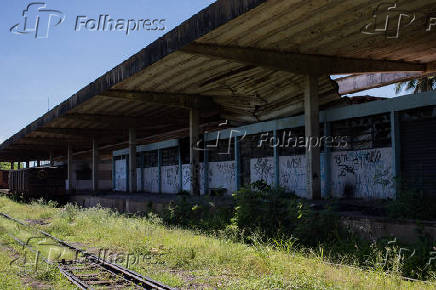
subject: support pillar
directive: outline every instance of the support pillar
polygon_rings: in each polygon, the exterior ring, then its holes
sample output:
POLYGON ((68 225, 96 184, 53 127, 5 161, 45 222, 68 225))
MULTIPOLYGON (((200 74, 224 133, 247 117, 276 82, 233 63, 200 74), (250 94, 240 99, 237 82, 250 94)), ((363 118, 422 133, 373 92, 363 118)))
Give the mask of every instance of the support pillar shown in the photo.
POLYGON ((54 156, 53 152, 50 152, 49 159, 51 168, 53 165, 54 167, 54 156))
POLYGON ((11 170, 14 170, 14 162, 10 162, 10 166, 11 170))
POLYGON ((320 167, 319 124, 319 107, 318 84, 318 77, 313 75, 306 75, 305 80, 304 107, 305 111, 304 115, 305 119, 305 134, 306 138, 309 138, 309 145, 306 149, 306 161, 307 165, 306 176, 306 183, 307 193, 310 198, 314 200, 321 200, 321 182, 320 167))
POLYGON ((398 181, 401 173, 401 169, 400 164, 401 160, 400 137, 400 127, 399 112, 391 111, 391 131, 392 153, 392 161, 393 177, 395 180, 395 199, 398 192, 400 185, 398 181))
POLYGON ((157 152, 158 156, 158 193, 161 194, 162 192, 162 176, 161 172, 162 166, 162 152, 159 148, 157 152))
POLYGON ((92 182, 93 192, 97 192, 99 190, 98 186, 99 180, 98 174, 99 175, 99 161, 98 143, 96 139, 94 138, 93 137, 92 144, 92 182))
POLYGON ((124 157, 126 161, 125 174, 126 174, 125 191, 128 192, 129 192, 129 185, 130 187, 129 178, 130 174, 129 171, 130 173, 129 160, 129 155, 125 155, 124 157))
POLYGON ((40 167, 41 165, 41 164, 40 160, 37 160, 37 167, 40 167))
POLYGON ((195 109, 191 109, 190 114, 190 122, 189 126, 190 130, 190 159, 191 181, 191 195, 200 195, 199 178, 199 150, 196 149, 199 138, 199 124, 200 120, 199 115, 199 111, 195 109))
POLYGON ((19 171, 20 168, 21 170, 21 161, 20 163, 19 161, 17 166, 19 167, 17 167, 19 171))
POLYGON ((136 165, 137 167, 136 156, 136 129, 131 128, 130 130, 129 128, 129 191, 132 193, 137 192, 137 172, 136 165))
POLYGON ((204 194, 207 195, 209 191, 209 160, 208 162, 209 157, 207 145, 207 133, 204 133, 203 140, 204 150, 204 154, 203 158, 204 158, 203 162, 204 166, 203 184, 204 190, 204 194))
POLYGON ((145 164, 145 156, 144 152, 141 152, 140 155, 140 175, 141 173, 140 179, 141 189, 140 187, 141 192, 144 192, 145 190, 144 170, 145 164))
POLYGON ((71 145, 68 145, 67 154, 67 170, 68 188, 68 192, 72 193, 74 189, 73 186, 73 181, 72 183, 73 175, 73 158, 72 156, 73 154, 71 145))
MULTIPOLYGON (((325 196, 330 197, 332 193, 331 190, 331 177, 332 179, 331 172, 331 149, 329 145, 330 144, 324 143, 324 160, 325 180, 325 196)), ((331 123, 326 121, 324 123, 324 137, 326 137, 330 139, 331 135, 331 123)))
POLYGON ((30 161, 26 161, 26 167, 27 169, 30 168, 30 161))
POLYGON ((181 152, 181 148, 180 141, 179 139, 178 154, 178 159, 179 177, 179 192, 181 193, 183 190, 183 166, 181 152))
POLYGON ((273 150, 274 158, 274 185, 277 189, 279 186, 280 173, 279 162, 279 153, 278 151, 280 142, 279 141, 277 138, 277 130, 274 130, 273 132, 274 138, 274 142, 275 142, 273 150))
POLYGON ((236 187, 236 191, 239 191, 241 187, 241 168, 240 153, 240 149, 239 138, 240 137, 236 136, 234 138, 235 145, 234 143, 235 149, 235 175, 236 187))
POLYGON ((116 162, 115 156, 112 156, 112 191, 115 191, 116 185, 116 176, 115 172, 116 166, 115 168, 116 162))

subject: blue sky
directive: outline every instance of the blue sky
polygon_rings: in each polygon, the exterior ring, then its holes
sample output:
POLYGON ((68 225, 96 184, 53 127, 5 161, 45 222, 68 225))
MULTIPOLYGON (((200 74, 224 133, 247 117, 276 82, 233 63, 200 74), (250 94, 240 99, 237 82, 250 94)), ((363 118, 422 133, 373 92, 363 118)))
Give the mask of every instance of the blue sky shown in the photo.
MULTIPOLYGON (((64 23, 51 28, 47 39, 35 39, 33 34, 21 35, 14 34, 9 31, 13 25, 23 22, 22 12, 31 1, 3 0, 0 21, 0 94, 1 102, 0 143, 12 135, 59 103, 69 97, 80 89, 143 48, 159 37, 213 2, 215 0, 163 0, 159 1, 143 0, 116 1, 100 0, 87 1, 79 0, 56 0, 46 1, 47 8, 61 11, 65 17, 64 23), (97 20, 100 14, 107 14, 116 19, 165 19, 166 31, 136 31, 127 35, 119 31, 74 31, 77 16, 86 16, 97 20)), ((369 92, 375 96, 393 97, 393 89, 389 87, 369 92)))

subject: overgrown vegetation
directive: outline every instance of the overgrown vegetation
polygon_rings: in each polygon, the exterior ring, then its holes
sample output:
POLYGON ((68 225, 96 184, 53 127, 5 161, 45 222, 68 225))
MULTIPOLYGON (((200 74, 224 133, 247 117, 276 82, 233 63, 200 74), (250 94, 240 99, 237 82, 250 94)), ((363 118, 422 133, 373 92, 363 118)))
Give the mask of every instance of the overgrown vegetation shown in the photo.
MULTIPOLYGON (((35 202, 31 204, 16 203, 4 197, 0 197, 0 211, 8 213, 23 220, 44 220, 46 223, 36 225, 41 229, 95 252, 99 249, 110 249, 116 253, 131 253, 143 258, 131 266, 131 269, 172 286, 186 288, 269 289, 285 288, 290 289, 348 289, 352 288, 365 289, 399 289, 433 289, 434 285, 417 282, 408 282, 401 279, 395 271, 401 263, 401 259, 391 258, 388 267, 394 275, 387 275, 383 267, 373 267, 369 270, 327 264, 329 257, 329 249, 321 244, 317 247, 301 247, 296 239, 285 237, 267 241, 254 231, 249 235, 251 243, 245 243, 248 232, 242 236, 229 229, 236 228, 235 224, 228 225, 225 229, 206 234, 191 230, 182 229, 177 226, 166 226, 161 219, 154 215, 146 217, 128 217, 103 208, 82 209, 73 205, 58 208, 52 203, 35 202)), ((371 263, 374 265, 383 260, 384 254, 377 249, 371 263)), ((390 244, 392 257, 399 252, 390 244)), ((352 261, 352 257, 347 257, 346 261, 352 261)), ((304 220, 304 209, 303 215, 299 220, 304 220)))
POLYGON ((296 238, 306 245, 316 246, 321 242, 331 241, 336 238, 340 229, 338 225, 338 221, 334 214, 329 210, 317 211, 310 209, 309 205, 281 188, 274 188, 261 181, 242 189, 234 194, 236 204, 234 217, 232 219, 232 225, 237 226, 242 231, 249 235, 257 233, 268 239, 275 239, 285 237, 289 238, 291 237, 296 238))
MULTIPOLYGON (((262 182, 258 182, 235 193, 236 206, 232 224, 236 231, 245 232, 245 239, 249 241, 254 233, 264 241, 271 242, 278 245, 291 241, 294 248, 298 247, 301 251, 317 251, 330 262, 342 263, 380 270, 418 279, 430 279, 435 276, 436 263, 429 263, 435 245, 433 240, 422 233, 417 233, 420 237, 419 243, 412 245, 399 244, 392 236, 373 242, 361 239, 340 225, 339 219, 331 208, 320 210, 313 210, 308 202, 300 199, 280 188, 273 188, 262 182)), ((423 205, 421 201, 417 201, 411 206, 423 205)), ((428 210, 423 210, 422 214, 428 217, 428 210)), ((408 198, 404 203, 410 202, 408 198)))
POLYGON ((258 183, 235 194, 237 207, 229 214, 216 214, 214 204, 206 201, 194 206, 184 199, 179 203, 172 204, 162 219, 150 213, 147 217, 130 217, 102 208, 85 209, 69 204, 61 208, 56 208, 56 203, 39 201, 27 205, 13 202, 4 197, 0 197, 0 210, 22 219, 44 220, 48 223, 37 226, 55 235, 94 251, 104 248, 120 253, 133 253, 144 258, 130 267, 134 270, 175 287, 190 288, 208 288, 255 289, 288 288, 321 289, 332 288, 385 289, 433 289, 435 285, 416 282, 406 282, 399 277, 405 275, 421 279, 435 280, 434 264, 426 265, 429 260, 432 242, 423 238, 421 243, 415 246, 415 253, 403 251, 399 244, 388 239, 372 243, 362 241, 339 227, 337 219, 330 210, 320 211, 312 209, 310 205, 283 191, 274 189, 258 183), (331 262, 349 266, 334 266, 331 262))
POLYGON ((187 228, 211 231, 215 231, 224 228, 230 221, 232 213, 232 209, 228 208, 216 207, 215 203, 207 199, 202 199, 201 201, 194 204, 188 201, 185 195, 180 202, 171 202, 169 206, 165 210, 162 215, 163 216, 163 220, 166 224, 182 226, 187 228))
POLYGON ((397 194, 396 199, 390 202, 388 206, 388 213, 390 217, 397 218, 417 219, 422 220, 436 220, 436 198, 423 194, 421 191, 408 187, 403 186, 401 190, 397 194))

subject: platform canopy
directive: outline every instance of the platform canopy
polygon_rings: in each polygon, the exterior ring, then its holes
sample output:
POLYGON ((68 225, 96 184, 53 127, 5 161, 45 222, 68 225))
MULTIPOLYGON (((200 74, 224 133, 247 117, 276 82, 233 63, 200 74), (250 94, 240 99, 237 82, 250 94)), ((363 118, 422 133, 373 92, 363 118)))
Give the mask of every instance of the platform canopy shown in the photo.
POLYGON ((90 138, 99 138, 99 144, 109 151, 126 144, 129 128, 136 128, 138 137, 144 144, 187 135, 189 109, 194 108, 201 110, 201 123, 204 128, 213 127, 222 120, 229 120, 231 124, 240 125, 303 113, 304 75, 316 75, 319 80, 319 96, 321 106, 340 98, 338 84, 329 75, 341 74, 350 75, 406 72, 412 76, 435 71, 436 51, 436 4, 431 0, 401 0, 389 5, 384 1, 355 0, 351 1, 263 0, 220 0, 200 12, 96 80, 4 142, 0 147, 0 161, 47 159, 50 152, 64 156, 67 144, 74 146, 76 152, 91 150, 90 138))

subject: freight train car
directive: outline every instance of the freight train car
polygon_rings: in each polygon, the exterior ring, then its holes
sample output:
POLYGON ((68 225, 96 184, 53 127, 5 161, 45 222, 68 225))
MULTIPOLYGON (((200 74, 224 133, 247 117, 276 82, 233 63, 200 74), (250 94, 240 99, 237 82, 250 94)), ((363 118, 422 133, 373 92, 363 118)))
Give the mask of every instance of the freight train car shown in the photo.
POLYGON ((21 194, 27 198, 38 198, 42 197, 48 199, 65 195, 65 185, 66 171, 64 167, 34 167, 36 168, 31 168, 16 170, 11 170, 9 173, 9 181, 8 179, 10 193, 17 194, 21 194))
POLYGON ((0 189, 5 189, 9 188, 8 181, 9 171, 5 170, 0 170, 0 189))

